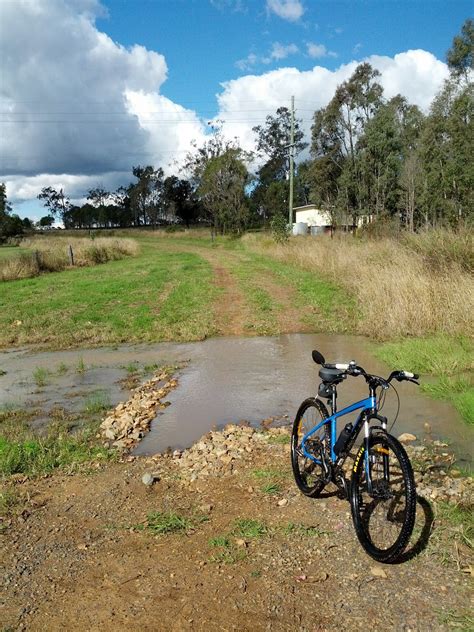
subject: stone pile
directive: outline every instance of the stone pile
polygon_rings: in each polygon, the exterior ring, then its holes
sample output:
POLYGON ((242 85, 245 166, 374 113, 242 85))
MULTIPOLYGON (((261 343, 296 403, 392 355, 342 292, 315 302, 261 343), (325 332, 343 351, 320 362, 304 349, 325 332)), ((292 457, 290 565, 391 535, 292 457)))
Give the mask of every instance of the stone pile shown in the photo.
POLYGON ((151 422, 156 416, 159 409, 165 408, 167 404, 162 401, 165 396, 177 386, 177 380, 171 377, 165 369, 155 373, 152 378, 132 391, 132 396, 128 401, 120 403, 113 410, 109 412, 100 426, 100 434, 106 440, 106 444, 120 449, 130 449, 140 440, 149 429, 151 422))
POLYGON ((447 444, 439 441, 431 441, 420 445, 406 446, 406 450, 413 466, 417 491, 420 495, 428 500, 446 501, 471 506, 474 502, 474 479, 464 475, 455 465, 455 457, 447 449, 447 444))
POLYGON ((288 428, 273 428, 263 432, 258 432, 255 428, 228 424, 222 431, 211 431, 191 447, 183 452, 175 451, 172 456, 173 460, 182 468, 185 480, 192 482, 199 478, 210 476, 227 476, 238 472, 238 463, 248 457, 259 448, 268 445, 268 438, 277 435, 290 433, 288 428))

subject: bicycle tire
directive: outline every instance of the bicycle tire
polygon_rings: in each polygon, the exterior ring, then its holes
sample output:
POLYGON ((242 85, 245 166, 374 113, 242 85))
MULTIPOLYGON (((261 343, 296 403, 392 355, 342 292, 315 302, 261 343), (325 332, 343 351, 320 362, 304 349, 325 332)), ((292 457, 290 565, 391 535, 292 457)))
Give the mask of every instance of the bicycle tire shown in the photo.
POLYGON ((365 445, 362 445, 355 462, 353 469, 350 494, 353 523, 359 541, 369 556, 382 563, 395 563, 406 547, 413 531, 416 511, 416 488, 411 464, 404 448, 396 438, 386 433, 378 433, 369 438, 369 465, 372 477, 373 489, 371 495, 367 489, 366 470, 365 445), (390 533, 388 545, 382 544, 383 533, 390 533), (384 458, 388 466, 388 482, 383 470, 384 458), (380 534, 377 530, 377 524, 381 525, 380 534))
MULTIPOLYGON (((308 398, 300 405, 293 424, 291 439, 291 460, 293 472, 296 484, 302 493, 309 497, 315 498, 320 494, 326 484, 322 477, 324 471, 322 467, 310 459, 304 457, 299 450, 299 443, 303 435, 323 420, 330 416, 327 409, 323 403, 315 398, 308 398), (304 428, 305 414, 309 422, 306 428, 304 428), (310 480, 309 475, 315 480, 310 480)), ((325 424, 318 435, 318 437, 323 443, 326 454, 329 458, 330 440, 330 433, 329 424, 325 424)))

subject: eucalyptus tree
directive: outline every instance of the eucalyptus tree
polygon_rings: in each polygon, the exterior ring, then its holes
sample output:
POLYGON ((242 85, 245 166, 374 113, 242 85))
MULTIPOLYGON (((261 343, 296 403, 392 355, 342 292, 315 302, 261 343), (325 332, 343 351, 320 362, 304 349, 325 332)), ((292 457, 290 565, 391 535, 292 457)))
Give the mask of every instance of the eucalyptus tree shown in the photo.
POLYGON ((214 229, 224 234, 229 231, 240 233, 245 227, 248 217, 248 207, 245 193, 245 189, 248 179, 248 172, 242 157, 242 152, 238 149, 230 148, 223 153, 208 160, 203 172, 197 192, 207 213, 209 219, 214 229))
POLYGON ((44 187, 38 195, 38 199, 42 201, 43 205, 47 208, 53 217, 60 217, 63 221, 71 205, 69 197, 64 192, 62 188, 58 191, 52 187, 44 187))
POLYGON ((315 162, 311 186, 314 197, 323 200, 328 211, 336 215, 342 211, 352 217, 354 224, 358 215, 367 211, 366 205, 367 197, 361 175, 361 164, 358 154, 358 143, 368 123, 373 117, 383 102, 383 90, 377 79, 381 74, 368 63, 359 64, 349 79, 337 87, 334 96, 326 107, 315 112, 312 130, 311 152, 315 162))
MULTIPOLYGON (((277 212, 285 213, 287 204, 286 182, 289 172, 289 151, 291 139, 291 111, 285 107, 281 107, 276 110, 276 114, 267 116, 264 124, 256 126, 252 129, 256 136, 257 157, 263 162, 256 175, 256 181, 252 194, 252 200, 253 206, 262 209, 266 217, 270 217, 277 212)), ((301 128, 301 120, 295 118, 294 125, 294 145, 293 152, 294 158, 308 146, 303 140, 304 134, 301 128)))

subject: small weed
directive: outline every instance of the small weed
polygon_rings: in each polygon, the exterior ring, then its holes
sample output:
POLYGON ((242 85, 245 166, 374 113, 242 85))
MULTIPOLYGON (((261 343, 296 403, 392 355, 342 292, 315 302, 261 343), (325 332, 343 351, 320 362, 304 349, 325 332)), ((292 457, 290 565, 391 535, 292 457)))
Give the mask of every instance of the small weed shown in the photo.
POLYGON ((280 484, 276 482, 270 482, 265 484, 260 488, 263 493, 271 495, 281 493, 282 489, 280 484))
POLYGON ((34 370, 33 374, 33 378, 37 387, 39 388, 44 387, 47 383, 49 375, 50 375, 48 370, 43 367, 38 367, 34 370))
POLYGON ((237 519, 234 523, 234 527, 232 531, 232 535, 246 539, 258 538, 262 537, 268 533, 268 529, 267 525, 263 522, 258 520, 248 519, 237 519))
POLYGON ((158 364, 154 363, 155 364, 145 365, 144 365, 142 370, 143 374, 153 373, 157 371, 160 367, 158 364))
POLYGON ((295 523, 291 522, 281 528, 285 536, 296 535, 318 537, 325 535, 329 535, 331 533, 328 531, 320 528, 316 526, 310 526, 300 523, 295 523))
POLYGON ((84 361, 82 357, 80 357, 76 365, 76 373, 83 374, 86 372, 86 367, 84 361))
POLYGON ((7 371, 6 371, 2 369, 0 369, 0 376, 3 376, 7 374, 7 371))
POLYGON ((132 362, 124 367, 125 370, 130 374, 135 374, 139 372, 139 366, 137 362, 132 362))
POLYGON ((14 507, 20 503, 20 499, 18 493, 14 489, 10 488, 4 488, 0 493, 0 516, 4 517, 8 515, 14 507))
POLYGON ((146 530, 155 535, 162 535, 183 532, 195 527, 197 523, 201 523, 208 520, 208 516, 197 516, 191 519, 180 515, 174 512, 157 512, 149 513, 145 524, 137 525, 135 528, 139 530, 146 530))
POLYGON ((474 628, 474 616, 470 613, 456 612, 455 610, 439 611, 438 609, 438 618, 439 622, 458 632, 471 632, 474 628))
POLYGON ((261 577, 262 573, 261 570, 255 569, 257 570, 252 571, 250 575, 253 578, 257 578, 261 577))
POLYGON ((227 536, 218 536, 213 538, 209 539, 209 545, 213 547, 221 547, 228 548, 231 546, 231 542, 227 536))
POLYGON ((61 362, 58 367, 56 371, 56 375, 60 376, 65 375, 68 371, 69 370, 67 365, 65 363, 61 362))
POLYGON ((84 412, 88 414, 97 414, 102 412, 107 409, 111 408, 111 403, 108 394, 101 391, 96 391, 98 392, 93 393, 86 399, 84 407, 84 412))
POLYGON ((291 439, 290 435, 284 434, 280 434, 282 435, 269 435, 267 439, 267 442, 272 445, 286 445, 290 444, 291 439))
POLYGON ((454 505, 444 502, 435 503, 435 522, 433 531, 430 539, 430 543, 434 551, 440 559, 442 563, 447 565, 455 564, 460 568, 465 557, 467 562, 474 546, 474 514, 469 507, 458 505, 454 505))
POLYGON ((211 556, 210 561, 214 563, 234 564, 246 558, 247 554, 244 549, 237 549, 235 546, 230 548, 226 548, 215 555, 211 556))

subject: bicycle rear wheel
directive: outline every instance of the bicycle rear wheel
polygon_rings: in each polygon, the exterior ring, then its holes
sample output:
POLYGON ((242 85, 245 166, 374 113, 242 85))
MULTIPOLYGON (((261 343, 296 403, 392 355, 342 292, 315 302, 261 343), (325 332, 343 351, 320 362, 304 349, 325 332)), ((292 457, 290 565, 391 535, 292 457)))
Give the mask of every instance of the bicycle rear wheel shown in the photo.
POLYGON ((318 459, 318 463, 304 455, 302 451, 301 441, 305 434, 330 415, 323 403, 314 398, 308 398, 301 404, 294 421, 291 439, 291 457, 292 467, 296 483, 302 493, 310 497, 316 497, 320 494, 326 483, 325 478, 325 472, 321 462, 321 450, 329 460, 330 440, 330 433, 329 424, 324 424, 320 430, 313 435, 306 443, 307 451, 318 459))
POLYGON ((390 563, 397 560, 407 545, 413 530, 416 508, 416 489, 411 464, 405 451, 400 442, 388 433, 372 435, 369 441, 368 465, 366 460, 365 447, 361 447, 353 469, 351 488, 351 508, 355 531, 362 546, 371 557, 381 562, 390 563), (368 466, 372 482, 372 490, 368 488, 366 467, 368 466))

